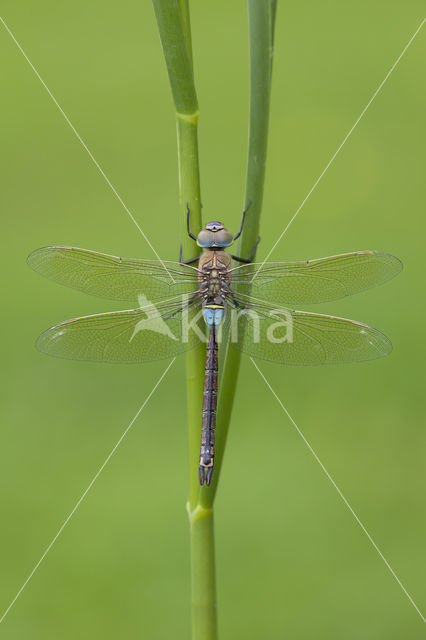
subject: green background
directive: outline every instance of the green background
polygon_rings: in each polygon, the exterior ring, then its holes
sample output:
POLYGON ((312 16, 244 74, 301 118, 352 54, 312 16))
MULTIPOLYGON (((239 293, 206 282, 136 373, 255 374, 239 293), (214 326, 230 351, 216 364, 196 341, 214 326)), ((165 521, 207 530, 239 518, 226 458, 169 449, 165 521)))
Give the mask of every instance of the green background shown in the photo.
MULTIPOLYGON (((164 362, 140 366, 107 366, 50 359, 34 350, 34 340, 42 330, 62 319, 118 308, 117 304, 89 297, 42 279, 25 265, 31 250, 51 243, 73 245, 131 257, 154 256, 2 25, 0 24, 2 301, 1 330, 0 564, 0 610, 5 610, 165 368, 164 362)), ((317 368, 290 368, 259 362, 260 368, 421 610, 426 611, 424 580, 426 568, 424 376, 424 171, 426 93, 424 79, 426 31, 424 27, 274 252, 273 260, 312 258, 359 249, 385 250, 400 256, 406 268, 396 280, 382 287, 317 309, 370 323, 391 336, 395 350, 388 359, 359 365, 317 368)), ((426 627, 248 359, 244 358, 216 509, 219 626, 221 639, 423 639, 426 627)), ((188 471, 183 358, 179 358, 1 625, 4 639, 145 638, 188 638, 190 634, 188 535, 185 507, 188 471)), ((0 13, 161 256, 176 260, 180 238, 175 131, 172 101, 150 2, 39 2, 3 0, 0 13)), ((259 257, 263 259, 422 20, 422 2, 322 2, 280 3, 277 16, 269 155, 259 257)), ((245 3, 220 1, 192 3, 195 72, 201 112, 200 143, 204 215, 237 230, 242 208, 247 133, 248 53, 245 3)))

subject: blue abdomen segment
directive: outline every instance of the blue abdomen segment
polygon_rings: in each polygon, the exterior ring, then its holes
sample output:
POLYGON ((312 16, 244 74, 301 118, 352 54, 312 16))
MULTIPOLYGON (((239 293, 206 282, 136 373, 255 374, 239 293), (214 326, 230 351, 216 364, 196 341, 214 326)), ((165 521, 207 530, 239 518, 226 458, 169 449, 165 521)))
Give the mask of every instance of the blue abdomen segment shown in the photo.
POLYGON ((213 306, 205 306, 203 310, 203 316, 205 321, 209 327, 213 326, 218 327, 221 323, 224 316, 224 307, 215 305, 213 306))

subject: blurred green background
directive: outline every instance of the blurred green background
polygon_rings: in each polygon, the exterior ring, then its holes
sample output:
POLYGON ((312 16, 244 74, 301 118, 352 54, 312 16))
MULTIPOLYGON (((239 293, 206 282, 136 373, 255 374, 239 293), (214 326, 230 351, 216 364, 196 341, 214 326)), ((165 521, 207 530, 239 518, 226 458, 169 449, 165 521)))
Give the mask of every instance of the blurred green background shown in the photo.
MULTIPOLYGON (((34 350, 34 340, 42 330, 62 319, 117 308, 117 304, 89 297, 42 279, 25 265, 26 255, 39 246, 61 243, 132 257, 154 257, 4 28, 0 24, 2 273, 1 444, 0 610, 4 611, 165 368, 164 362, 141 366, 106 366, 50 359, 34 350)), ((386 360, 332 368, 292 368, 258 364, 421 610, 426 611, 424 580, 426 566, 424 372, 424 174, 426 91, 424 81, 426 32, 423 28, 272 256, 276 260, 312 258, 359 249, 385 250, 400 256, 406 268, 396 280, 382 287, 317 309, 370 323, 391 336, 395 352, 386 360)), ((217 503, 216 526, 220 638, 375 639, 424 638, 424 624, 248 359, 244 359, 217 503)), ((190 636, 187 495, 187 447, 184 394, 184 359, 176 363, 0 627, 2 637, 12 639, 130 638, 183 639, 190 636)), ((151 2, 39 2, 3 0, 0 13, 155 247, 164 258, 177 259, 180 231, 174 114, 151 2)), ((335 1, 278 4, 269 154, 259 258, 265 256, 422 20, 423 2, 335 1)), ((246 3, 191 3, 196 77, 201 112, 200 143, 204 215, 237 230, 242 209, 247 131, 248 73, 246 3)))

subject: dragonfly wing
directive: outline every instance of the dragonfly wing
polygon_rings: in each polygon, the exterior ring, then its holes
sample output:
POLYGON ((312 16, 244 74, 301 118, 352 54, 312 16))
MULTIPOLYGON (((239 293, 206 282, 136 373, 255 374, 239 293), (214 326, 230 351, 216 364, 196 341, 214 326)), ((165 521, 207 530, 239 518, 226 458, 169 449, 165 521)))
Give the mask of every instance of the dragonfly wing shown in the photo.
POLYGON ((39 350, 53 356, 71 359, 115 363, 139 363, 173 357, 197 346, 200 342, 202 334, 186 330, 187 325, 183 316, 186 312, 189 323, 198 306, 195 302, 182 310, 182 303, 164 302, 156 306, 152 305, 139 309, 92 315, 66 321, 50 328, 39 336, 36 345, 39 350))
POLYGON ((123 258, 74 247, 50 246, 35 250, 28 258, 28 264, 36 271, 58 283, 101 298, 138 302, 138 298, 141 294, 150 300, 158 300, 193 293, 198 287, 198 269, 177 262, 123 258))
POLYGON ((294 305, 325 302, 348 296, 381 284, 396 276, 402 270, 402 264, 399 259, 390 254, 372 251, 362 251, 306 261, 282 263, 263 263, 246 265, 232 269, 232 288, 243 296, 252 295, 263 300, 288 305, 294 305))
POLYGON ((284 309, 265 307, 261 308, 246 309, 231 321, 231 344, 236 348, 254 357, 283 364, 300 365, 332 364, 358 362, 387 356, 392 350, 391 342, 383 333, 365 324, 338 317, 284 309))

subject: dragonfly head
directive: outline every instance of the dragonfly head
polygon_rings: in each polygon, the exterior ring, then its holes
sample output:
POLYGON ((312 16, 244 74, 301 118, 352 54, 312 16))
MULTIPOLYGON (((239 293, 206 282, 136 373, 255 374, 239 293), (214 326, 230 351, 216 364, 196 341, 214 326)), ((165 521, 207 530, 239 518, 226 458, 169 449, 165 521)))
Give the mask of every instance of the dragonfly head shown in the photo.
POLYGON ((221 222, 215 221, 207 223, 205 228, 197 235, 197 245, 203 248, 222 248, 230 246, 233 242, 233 234, 228 230, 224 226, 221 222))

